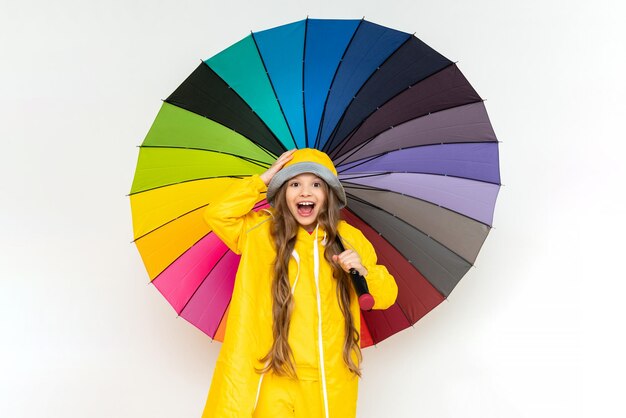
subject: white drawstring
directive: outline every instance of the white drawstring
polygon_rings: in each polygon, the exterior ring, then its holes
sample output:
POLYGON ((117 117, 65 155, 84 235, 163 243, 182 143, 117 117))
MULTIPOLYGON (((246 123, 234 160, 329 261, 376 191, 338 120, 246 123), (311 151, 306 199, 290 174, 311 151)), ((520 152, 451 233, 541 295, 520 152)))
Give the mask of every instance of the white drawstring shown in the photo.
POLYGON ((328 398, 326 384, 323 342, 322 327, 322 317, 321 298, 319 280, 319 263, 318 234, 318 224, 315 229, 315 238, 313 242, 314 266, 314 274, 317 293, 318 327, 318 336, 319 346, 320 364, 322 379, 322 384, 325 413, 325 417, 328 418, 329 416, 328 398))
MULTIPOLYGON (((265 373, 262 373, 259 380, 256 397, 255 400, 253 411, 256 410, 260 393, 262 383, 263 379, 265 373)), ((269 359, 265 364, 264 368, 266 368, 269 363, 269 359)))
POLYGON ((294 250, 292 251, 292 255, 294 258, 296 262, 297 266, 297 271, 293 286, 291 290, 292 296, 295 295, 295 288, 297 284, 299 276, 299 270, 300 260, 299 256, 297 252, 294 247, 294 250))

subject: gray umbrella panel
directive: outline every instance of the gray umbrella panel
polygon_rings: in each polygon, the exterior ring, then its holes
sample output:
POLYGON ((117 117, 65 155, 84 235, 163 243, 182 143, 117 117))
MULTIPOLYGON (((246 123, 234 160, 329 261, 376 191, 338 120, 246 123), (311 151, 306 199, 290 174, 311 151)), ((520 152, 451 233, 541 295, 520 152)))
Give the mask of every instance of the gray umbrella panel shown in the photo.
POLYGON ((489 226, 450 210, 416 198, 392 192, 365 188, 361 186, 344 183, 345 190, 350 195, 379 208, 392 215, 402 220, 443 245, 470 263, 473 264, 490 230, 489 226))
POLYGON ((348 206, 350 210, 377 231, 383 237, 427 278, 430 283, 446 298, 471 266, 469 262, 414 227, 388 213, 352 196, 348 196, 348 206))

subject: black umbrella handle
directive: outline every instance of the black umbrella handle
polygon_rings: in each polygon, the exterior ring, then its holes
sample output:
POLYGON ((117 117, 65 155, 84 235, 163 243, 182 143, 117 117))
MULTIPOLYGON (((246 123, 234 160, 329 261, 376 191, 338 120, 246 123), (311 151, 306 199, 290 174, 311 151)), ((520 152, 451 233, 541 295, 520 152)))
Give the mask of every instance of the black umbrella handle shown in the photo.
MULTIPOLYGON (((371 310, 375 302, 373 296, 369 292, 366 280, 356 269, 352 268, 348 271, 354 288, 358 296, 359 303, 361 310, 367 311, 371 310)), ((345 249, 338 234, 336 237, 336 241, 342 253, 345 249)))

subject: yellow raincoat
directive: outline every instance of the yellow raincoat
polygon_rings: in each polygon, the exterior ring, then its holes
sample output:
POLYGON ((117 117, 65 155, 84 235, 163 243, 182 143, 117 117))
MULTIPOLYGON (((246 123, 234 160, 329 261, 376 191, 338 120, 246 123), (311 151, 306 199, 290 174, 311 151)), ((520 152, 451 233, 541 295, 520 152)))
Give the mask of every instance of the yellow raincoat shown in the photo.
MULTIPOLYGON (((271 214, 266 211, 252 212, 253 205, 263 198, 262 194, 268 188, 256 174, 239 182, 224 193, 220 200, 209 204, 204 215, 206 222, 230 249, 241 256, 228 315, 223 345, 219 354, 205 408, 202 418, 249 418, 253 415, 263 376, 254 370, 265 366, 259 360, 267 354, 272 344, 272 302, 271 291, 275 250, 270 231, 271 214)), ((324 257, 324 233, 319 227, 312 235, 300 227, 292 257, 289 264, 289 275, 295 302, 290 325, 289 343, 293 353, 297 372, 300 379, 315 376, 320 383, 320 397, 325 418, 355 418, 358 387, 358 378, 350 372, 343 360, 344 320, 336 295, 336 284, 331 267, 324 257)), ((397 294, 396 283, 385 267, 376 264, 377 258, 372 246, 359 230, 342 221, 337 228, 346 248, 352 248, 359 254, 368 273, 366 277, 369 289, 376 302, 374 309, 386 309, 395 302, 397 294)), ((357 330, 360 330, 360 311, 356 296, 351 306, 351 310, 357 330)))

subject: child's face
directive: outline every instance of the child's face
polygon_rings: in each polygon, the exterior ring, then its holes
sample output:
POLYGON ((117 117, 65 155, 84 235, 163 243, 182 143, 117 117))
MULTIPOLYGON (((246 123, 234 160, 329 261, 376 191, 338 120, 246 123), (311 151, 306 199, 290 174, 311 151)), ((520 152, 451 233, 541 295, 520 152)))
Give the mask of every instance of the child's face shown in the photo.
POLYGON ((290 212, 299 224, 309 232, 313 230, 317 223, 317 218, 326 201, 326 193, 323 180, 311 173, 304 173, 290 179, 286 182, 287 186, 286 193, 286 202, 290 212))

